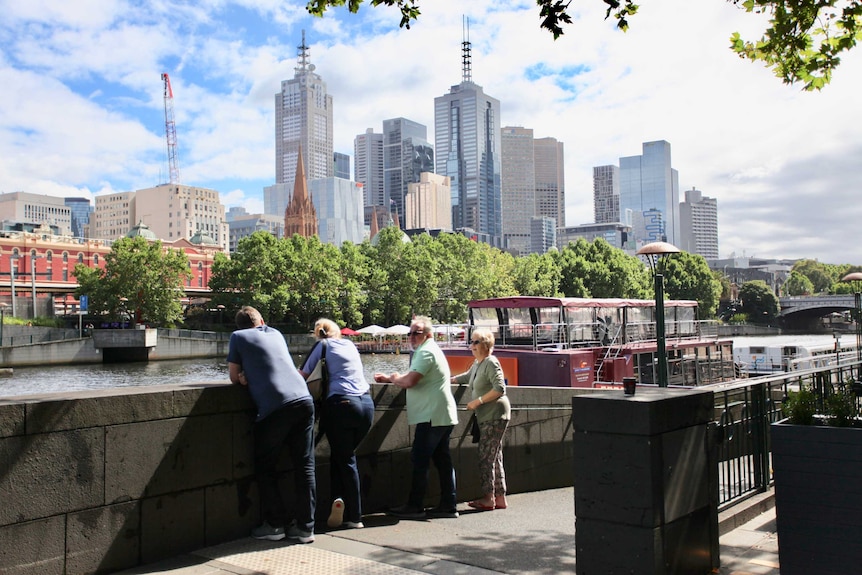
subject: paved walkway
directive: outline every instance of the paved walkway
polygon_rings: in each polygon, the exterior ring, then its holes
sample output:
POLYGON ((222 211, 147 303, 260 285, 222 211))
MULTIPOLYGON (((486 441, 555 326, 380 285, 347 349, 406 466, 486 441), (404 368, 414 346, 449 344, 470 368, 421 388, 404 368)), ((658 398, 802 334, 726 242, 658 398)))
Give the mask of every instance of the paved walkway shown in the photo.
MULTIPOLYGON (((308 545, 262 541, 247 538, 204 549, 168 561, 124 571, 125 575, 156 573, 171 575, 348 575, 382 574, 490 575, 497 574, 550 575, 575 572, 574 501, 572 488, 566 488, 508 496, 509 509, 479 513, 462 504, 460 519, 435 519, 424 521, 400 521, 381 515, 365 516, 365 529, 331 531, 316 534, 316 541, 308 545)), ((721 537, 721 575, 779 575, 774 510, 770 510, 721 537)))

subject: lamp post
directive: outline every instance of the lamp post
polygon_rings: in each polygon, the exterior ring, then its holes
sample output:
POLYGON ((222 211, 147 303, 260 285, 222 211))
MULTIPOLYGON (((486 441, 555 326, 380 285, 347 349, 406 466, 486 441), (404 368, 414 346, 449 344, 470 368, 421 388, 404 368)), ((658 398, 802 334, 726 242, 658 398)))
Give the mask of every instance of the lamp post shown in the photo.
POLYGON ((668 361, 666 347, 664 301, 664 280, 663 275, 665 258, 672 254, 681 252, 678 248, 668 242, 654 242, 642 246, 635 254, 645 256, 649 264, 651 272, 654 277, 654 286, 656 306, 656 333, 658 368, 657 378, 659 387, 668 387, 668 361))
POLYGON ((860 284, 855 282, 862 282, 862 272, 853 272, 844 276, 841 281, 846 282, 853 282, 854 292, 854 323, 856 338, 857 363, 856 370, 856 376, 857 380, 862 379, 862 292, 860 292, 860 284))
POLYGON ((0 302, 0 347, 2 347, 3 337, 3 326, 5 319, 5 312, 8 305, 4 302, 0 302))
POLYGON ((30 258, 31 270, 31 280, 33 308, 33 319, 36 320, 37 311, 36 288, 36 260, 43 257, 39 255, 31 254, 30 258))
POLYGON ((16 292, 15 277, 17 262, 20 256, 16 254, 10 254, 10 276, 11 294, 12 300, 11 304, 12 308, 12 314, 13 318, 17 316, 16 309, 16 298, 17 300, 16 292))

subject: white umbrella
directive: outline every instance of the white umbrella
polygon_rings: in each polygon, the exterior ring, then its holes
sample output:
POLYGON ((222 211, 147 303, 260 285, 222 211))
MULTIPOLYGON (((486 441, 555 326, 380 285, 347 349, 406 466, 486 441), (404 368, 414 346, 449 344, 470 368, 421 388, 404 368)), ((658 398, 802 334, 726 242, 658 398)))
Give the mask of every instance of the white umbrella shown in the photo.
POLYGON ((407 335, 410 331, 410 327, 403 325, 394 325, 385 329, 384 333, 387 335, 407 335))
POLYGON ((360 333, 371 335, 376 335, 381 333, 385 331, 384 327, 374 324, 356 330, 360 333))

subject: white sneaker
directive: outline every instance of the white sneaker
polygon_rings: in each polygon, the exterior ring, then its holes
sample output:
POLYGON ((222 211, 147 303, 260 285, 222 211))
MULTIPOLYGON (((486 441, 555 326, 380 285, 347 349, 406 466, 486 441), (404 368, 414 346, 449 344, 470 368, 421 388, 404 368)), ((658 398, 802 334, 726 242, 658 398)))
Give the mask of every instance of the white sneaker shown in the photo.
POLYGON ((344 501, 340 498, 336 498, 333 502, 331 508, 331 512, 327 521, 327 525, 331 528, 336 528, 342 525, 344 512, 344 501))
POLYGON ((268 524, 265 520, 261 525, 253 529, 251 534, 253 538, 264 540, 278 541, 285 538, 285 529, 282 527, 274 527, 268 524))
POLYGON ((311 543, 315 541, 314 533, 311 531, 306 531, 301 529, 294 524, 288 528, 286 535, 288 539, 295 540, 304 544, 311 543))
POLYGON ((342 525, 343 528, 348 529, 357 529, 364 528, 364 524, 360 521, 361 522, 357 522, 345 521, 342 525))

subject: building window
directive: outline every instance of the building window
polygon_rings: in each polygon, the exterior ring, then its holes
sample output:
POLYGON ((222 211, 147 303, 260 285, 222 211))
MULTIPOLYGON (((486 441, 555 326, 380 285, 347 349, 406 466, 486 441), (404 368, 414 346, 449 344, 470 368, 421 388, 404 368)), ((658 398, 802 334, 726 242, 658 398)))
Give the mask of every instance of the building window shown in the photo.
POLYGON ((99 263, 99 257, 98 253, 97 253, 93 255, 93 261, 94 265, 98 265, 99 263))
POLYGON ((63 252, 62 257, 63 264, 68 262, 68 252, 63 252))
POLYGON ((64 268, 63 268, 62 273, 62 281, 64 281, 64 282, 68 281, 68 269, 64 268))
POLYGON ((46 252, 46 261, 48 262, 52 262, 53 255, 51 250, 50 252, 50 250, 46 252))
POLYGON ((77 261, 79 264, 83 264, 84 262, 84 254, 79 252, 77 256, 77 261))

